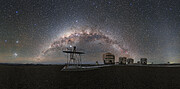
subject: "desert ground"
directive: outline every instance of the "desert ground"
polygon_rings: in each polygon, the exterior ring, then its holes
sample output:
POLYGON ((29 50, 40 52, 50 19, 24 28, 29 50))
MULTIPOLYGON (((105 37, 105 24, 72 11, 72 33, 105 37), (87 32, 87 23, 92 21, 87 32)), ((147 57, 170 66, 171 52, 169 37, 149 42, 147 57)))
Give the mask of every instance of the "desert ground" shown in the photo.
POLYGON ((100 68, 95 70, 74 72, 60 71, 63 67, 63 65, 0 65, 0 89, 180 89, 180 67, 159 67, 137 66, 115 66, 100 68))

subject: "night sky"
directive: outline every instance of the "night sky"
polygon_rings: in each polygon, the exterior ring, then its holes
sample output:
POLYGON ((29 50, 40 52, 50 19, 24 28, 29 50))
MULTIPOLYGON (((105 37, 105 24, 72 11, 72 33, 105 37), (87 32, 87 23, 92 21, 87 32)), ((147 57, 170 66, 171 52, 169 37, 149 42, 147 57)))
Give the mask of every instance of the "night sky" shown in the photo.
POLYGON ((86 53, 83 57, 83 63, 95 63, 96 59, 97 60, 102 63, 102 54, 107 52, 111 52, 116 55, 116 60, 118 60, 118 57, 123 56, 134 58, 136 62, 141 58, 147 57, 149 62, 159 63, 176 62, 180 62, 180 0, 1 0, 0 3, 0 62, 3 63, 66 63, 66 54, 62 53, 62 51, 71 46, 77 46, 77 50, 82 51, 86 53))

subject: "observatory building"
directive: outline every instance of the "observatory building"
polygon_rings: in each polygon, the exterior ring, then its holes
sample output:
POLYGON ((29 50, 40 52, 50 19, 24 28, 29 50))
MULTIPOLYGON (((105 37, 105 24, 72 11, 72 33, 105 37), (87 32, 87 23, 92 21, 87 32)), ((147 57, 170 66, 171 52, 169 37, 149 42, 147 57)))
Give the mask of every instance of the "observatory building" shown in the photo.
POLYGON ((126 64, 126 59, 128 58, 124 57, 119 57, 119 64, 126 64))
POLYGON ((140 61, 140 63, 146 65, 147 63, 147 58, 141 58, 140 61))
POLYGON ((127 64, 133 64, 134 63, 134 59, 130 58, 127 59, 127 64))
POLYGON ((104 64, 115 64, 115 55, 111 53, 105 53, 104 55, 103 53, 103 58, 104 64))

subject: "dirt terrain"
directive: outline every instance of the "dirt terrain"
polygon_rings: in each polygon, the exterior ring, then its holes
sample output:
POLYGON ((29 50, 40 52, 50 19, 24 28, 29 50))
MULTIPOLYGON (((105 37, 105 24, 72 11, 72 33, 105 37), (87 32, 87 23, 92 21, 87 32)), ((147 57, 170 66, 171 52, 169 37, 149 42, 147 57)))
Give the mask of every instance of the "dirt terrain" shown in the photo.
POLYGON ((61 65, 0 65, 0 89, 180 89, 180 67, 173 67, 169 68, 159 67, 147 67, 127 66, 115 66, 107 67, 89 71, 77 72, 65 72, 59 71, 64 67, 61 65))

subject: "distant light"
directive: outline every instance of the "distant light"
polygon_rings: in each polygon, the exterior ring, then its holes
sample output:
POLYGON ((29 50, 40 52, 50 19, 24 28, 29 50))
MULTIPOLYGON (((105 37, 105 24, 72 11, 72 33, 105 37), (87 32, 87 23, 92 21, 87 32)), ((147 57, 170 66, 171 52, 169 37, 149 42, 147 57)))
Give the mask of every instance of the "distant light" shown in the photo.
POLYGON ((171 8, 169 8, 169 10, 174 10, 171 8))
POLYGON ((19 42, 20 41, 16 41, 17 45, 19 42))
POLYGON ((18 14, 18 11, 16 11, 16 14, 18 14))
POLYGON ((110 0, 108 3, 111 4, 110 0))
POLYGON ((16 53, 14 53, 14 56, 17 57, 19 55, 16 53))
POLYGON ((80 35, 76 33, 75 36, 80 36, 80 35))
POLYGON ((77 23, 78 23, 78 20, 74 21, 77 23))
POLYGON ((130 3, 130 6, 132 6, 132 3, 130 3))
POLYGON ((72 45, 69 46, 72 47, 72 45))
POLYGON ((168 62, 171 64, 177 63, 175 62, 168 62))

